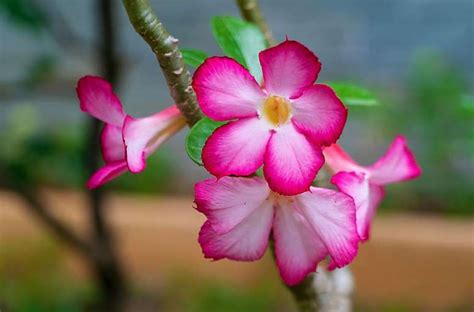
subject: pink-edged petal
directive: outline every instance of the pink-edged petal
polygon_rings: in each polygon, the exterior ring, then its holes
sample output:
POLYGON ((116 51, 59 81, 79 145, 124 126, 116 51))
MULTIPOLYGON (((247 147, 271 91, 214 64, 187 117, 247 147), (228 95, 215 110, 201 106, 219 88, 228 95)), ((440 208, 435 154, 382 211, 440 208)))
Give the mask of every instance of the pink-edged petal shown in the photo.
POLYGON ((276 192, 285 195, 293 195, 301 193, 308 190, 318 171, 324 163, 324 159, 321 150, 310 143, 303 134, 299 133, 292 124, 288 124, 283 127, 281 127, 272 135, 265 154, 264 165, 264 175, 271 189, 276 192))
POLYGON ((256 118, 249 118, 228 123, 220 127, 209 137, 204 146, 202 156, 204 167, 212 174, 218 177, 229 175, 248 175, 253 173, 262 165, 266 147, 269 140, 272 134, 264 122, 256 118))
POLYGON ((214 231, 219 234, 225 233, 231 230, 250 214, 261 206, 268 198, 270 191, 267 184, 263 179, 256 177, 250 178, 228 177, 224 177, 220 179, 213 178, 202 181, 195 184, 195 201, 197 206, 197 210, 205 214, 214 231))
POLYGON ((223 121, 232 119, 257 116, 257 109, 264 99, 265 95, 253 76, 241 65, 236 61, 227 57, 211 57, 206 60, 196 71, 193 77, 192 86, 196 93, 197 99, 203 112, 212 119, 219 121, 223 121))
POLYGON ((122 128, 115 126, 111 124, 106 124, 102 130, 101 135, 101 149, 103 158, 106 163, 112 162, 125 159, 125 147, 122 136, 122 128))
POLYGON ((346 171, 348 172, 355 171, 364 172, 365 170, 360 166, 337 144, 332 144, 332 145, 323 149, 323 153, 325 160, 326 165, 328 165, 332 172, 335 173, 342 171, 346 171))
POLYGON ((153 151, 174 134, 185 126, 185 120, 176 106, 172 106, 162 111, 148 117, 140 118, 134 118, 130 116, 126 117, 123 128, 123 137, 126 148, 126 158, 129 170, 133 173, 137 173, 143 171, 146 166, 146 159, 153 151))
POLYGON ((306 220, 293 206, 289 200, 280 204, 276 209, 273 230, 273 235, 275 242, 275 246, 276 262, 281 276, 285 283, 291 286, 299 283, 310 273, 315 271, 318 263, 326 257, 328 253, 326 246, 320 240, 306 220))
POLYGON ((331 178, 331 183, 335 184, 340 191, 352 197, 354 201, 356 209, 356 217, 358 234, 361 240, 366 240, 368 237, 368 229, 373 216, 375 207, 374 205, 370 205, 369 188, 369 182, 367 177, 364 173, 348 172, 339 172, 331 178))
POLYGON ((367 212, 364 216, 360 216, 361 219, 365 217, 367 226, 364 232, 363 229, 362 236, 364 237, 364 241, 370 239, 370 233, 372 222, 376 212, 377 208, 379 205, 385 194, 384 187, 377 185, 369 184, 369 206, 367 212))
POLYGON ((331 88, 325 85, 317 84, 304 89, 303 94, 299 97, 293 100, 292 123, 313 142, 318 145, 329 145, 335 142, 340 136, 345 125, 347 117, 347 110, 331 88))
POLYGON ((269 94, 277 95, 288 98, 293 98, 299 96, 304 88, 313 84, 319 73, 321 66, 316 55, 303 45, 296 41, 287 40, 276 46, 262 51, 259 55, 260 63, 262 67, 264 86, 269 94))
POLYGON ((342 193, 327 189, 311 187, 310 192, 306 192, 295 197, 297 206, 321 241, 327 248, 333 262, 336 267, 342 267, 350 263, 357 255, 359 238, 357 233, 356 222, 356 213, 353 199, 347 195, 342 193))
POLYGON ((415 178, 421 174, 421 168, 419 167, 413 154, 406 144, 406 139, 401 136, 397 136, 387 151, 378 161, 368 168, 371 176, 370 179, 371 183, 382 185, 390 183, 398 182, 415 178))
POLYGON ((107 81, 99 77, 91 76, 83 76, 78 82, 76 89, 76 91, 80 101, 80 106, 81 110, 106 123, 114 125, 118 127, 122 126, 125 115, 123 112, 122 105, 118 97, 114 93, 111 84, 107 81))
POLYGON ((267 247, 273 220, 274 209, 272 205, 269 201, 265 201, 258 209, 256 209, 231 230, 223 234, 217 234, 209 220, 204 224, 199 234, 199 242, 206 258, 210 258, 216 260, 227 258, 232 260, 249 261, 260 259, 264 254, 267 247))
POLYGON ((104 184, 121 175, 127 171, 127 165, 125 161, 116 161, 114 162, 108 163, 101 168, 93 174, 87 183, 87 188, 92 189, 96 188, 104 184))

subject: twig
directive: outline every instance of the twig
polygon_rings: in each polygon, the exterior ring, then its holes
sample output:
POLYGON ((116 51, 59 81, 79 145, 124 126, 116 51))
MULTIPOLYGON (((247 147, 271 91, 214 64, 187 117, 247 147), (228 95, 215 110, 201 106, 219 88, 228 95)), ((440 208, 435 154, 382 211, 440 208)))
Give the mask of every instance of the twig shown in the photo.
POLYGON ((18 195, 27 203, 24 207, 30 211, 33 215, 60 238, 69 244, 77 250, 84 256, 87 258, 97 258, 99 256, 89 242, 83 239, 65 223, 51 212, 39 199, 38 194, 30 187, 23 187, 17 185, 2 183, 1 186, 16 193, 18 195))
POLYGON ((238 6, 241 14, 244 19, 249 22, 256 24, 260 29, 264 35, 268 46, 271 46, 275 44, 272 34, 262 14, 258 4, 258 0, 236 0, 238 6))
POLYGON ((185 65, 180 51, 178 45, 178 40, 170 35, 156 15, 147 0, 122 0, 131 23, 136 30, 148 44, 156 56, 168 85, 171 96, 182 113, 190 126, 197 122, 202 116, 193 90, 191 86, 191 76, 185 65))

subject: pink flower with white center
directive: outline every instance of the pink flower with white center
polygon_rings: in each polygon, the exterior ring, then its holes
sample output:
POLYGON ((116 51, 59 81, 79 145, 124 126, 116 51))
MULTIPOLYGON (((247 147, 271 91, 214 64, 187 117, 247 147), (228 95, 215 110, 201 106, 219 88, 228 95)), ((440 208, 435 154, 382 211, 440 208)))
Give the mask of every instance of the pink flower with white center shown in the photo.
POLYGON ((354 200, 343 193, 327 189, 311 187, 310 191, 294 196, 284 196, 271 191, 266 181, 258 177, 225 177, 218 179, 212 178, 195 184, 195 200, 198 210, 208 217, 201 229, 199 239, 205 257, 217 260, 224 258, 243 261, 251 261, 259 259, 263 256, 268 244, 270 233, 272 233, 275 244, 276 262, 283 280, 289 285, 294 285, 302 281, 310 272, 314 272, 318 263, 329 255, 332 259, 331 268, 345 266, 353 260, 357 253, 359 240, 356 229, 354 200))
POLYGON ((308 190, 324 160, 320 146, 333 144, 342 132, 348 112, 331 88, 322 84, 314 84, 321 67, 317 57, 303 45, 295 41, 288 40, 276 46, 260 52, 259 57, 263 75, 262 87, 243 65, 228 57, 210 57, 194 73, 193 84, 201 110, 209 117, 217 121, 233 120, 217 129, 208 139, 203 149, 202 157, 204 166, 209 172, 218 177, 230 175, 246 176, 255 172, 262 164, 265 177, 272 190, 283 195, 294 195, 308 190))
POLYGON ((385 154, 377 161, 373 165, 365 167, 359 165, 348 155, 344 151, 339 145, 334 144, 323 150, 326 159, 326 163, 335 174, 330 181, 337 186, 339 190, 353 197, 356 207, 357 230, 361 240, 365 241, 369 238, 370 226, 378 205, 384 196, 384 185, 416 178, 421 174, 421 168, 419 167, 413 154, 407 146, 405 138, 401 136, 397 136, 385 154))
POLYGON ((87 183, 87 187, 91 189, 98 187, 126 172, 138 173, 144 170, 146 166, 146 158, 154 152, 162 143, 186 125, 185 119, 175 105, 148 117, 136 119, 124 113, 119 98, 115 95, 109 82, 99 77, 85 76, 80 79, 76 89, 80 102, 80 107, 82 111, 106 123, 101 134, 101 146, 102 154, 105 165, 93 174, 87 183))

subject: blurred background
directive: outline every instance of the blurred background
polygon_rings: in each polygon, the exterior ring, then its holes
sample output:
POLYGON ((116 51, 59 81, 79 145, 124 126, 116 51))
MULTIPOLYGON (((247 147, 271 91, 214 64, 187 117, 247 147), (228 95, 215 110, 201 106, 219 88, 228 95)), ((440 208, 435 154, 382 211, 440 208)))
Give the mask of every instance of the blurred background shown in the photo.
MULTIPOLYGON (((173 104, 153 53, 133 29, 119 0, 0 0, 0 141, 0 278, 0 311, 76 311, 104 309, 103 293, 129 298, 123 304, 133 311, 293 311, 291 299, 280 282, 270 256, 257 263, 209 262, 203 258, 196 240, 202 218, 192 207, 192 184, 208 175, 187 158, 183 143, 187 130, 174 137, 149 159, 147 171, 138 175, 126 174, 105 187, 106 194, 86 195, 84 184, 94 163, 96 144, 90 143, 97 128, 79 108, 74 85, 85 74, 102 75, 113 81, 126 111, 139 118, 173 104), (109 273, 57 233, 46 220, 42 210, 46 210, 76 233, 98 243, 114 259, 116 272, 109 273), (106 224, 103 232, 97 220, 106 224), (114 280, 121 285, 117 291, 114 280)), ((261 6, 276 40, 284 40, 285 36, 301 41, 318 55, 324 66, 319 81, 347 81, 366 87, 376 95, 382 105, 371 107, 351 107, 341 143, 360 163, 370 164, 384 152, 396 134, 405 134, 424 172, 418 180, 389 187, 373 229, 371 241, 361 247, 360 254, 352 266, 356 280, 355 311, 472 311, 474 304, 474 3, 470 0, 432 0, 300 1, 262 0, 261 6)), ((234 1, 151 0, 153 7, 169 31, 180 40, 181 47, 201 49, 211 55, 222 55, 212 36, 209 24, 211 17, 217 15, 239 15, 234 1)))

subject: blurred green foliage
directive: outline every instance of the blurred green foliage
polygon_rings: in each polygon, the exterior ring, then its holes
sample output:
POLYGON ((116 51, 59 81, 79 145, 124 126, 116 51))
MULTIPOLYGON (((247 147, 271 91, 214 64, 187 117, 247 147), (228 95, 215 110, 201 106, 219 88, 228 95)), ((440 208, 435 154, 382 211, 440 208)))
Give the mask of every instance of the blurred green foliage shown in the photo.
POLYGON ((261 283, 240 287, 234 284, 215 280, 196 280, 192 274, 188 274, 180 278, 172 277, 167 277, 167 286, 162 295, 163 311, 209 312, 218 312, 222 311, 231 312, 258 311, 290 311, 294 308, 290 296, 281 285, 272 281, 265 280, 261 283))
POLYGON ((0 303, 0 310, 5 311, 30 312, 42 312, 61 311, 74 312, 84 311, 84 303, 93 301, 96 295, 92 289, 72 279, 64 267, 60 257, 58 246, 50 241, 32 241, 28 239, 23 244, 17 240, 10 244, 3 242, 0 251, 0 303), (74 285, 74 287, 64 287, 67 285, 74 285))
POLYGON ((467 80, 443 58, 435 54, 423 52, 416 56, 405 86, 398 90, 386 90, 385 94, 392 96, 383 100, 383 105, 371 111, 370 127, 377 130, 377 135, 387 138, 387 146, 396 133, 401 133, 408 137, 410 147, 414 149, 417 159, 423 170, 422 176, 412 182, 391 186, 383 206, 460 214, 474 214, 474 187, 474 126, 474 112, 467 80))
MULTIPOLYGON (((98 293, 86 279, 77 280, 64 264, 64 254, 56 242, 40 239, 34 240, 17 238, 7 243, 3 241, 0 253, 0 310, 19 312, 65 312, 94 311, 98 293)), ((189 272, 170 272, 159 285, 166 285, 166 287, 148 285, 146 290, 141 290, 135 285, 130 285, 133 295, 131 306, 136 311, 199 312, 222 312, 272 311, 277 312, 291 311, 295 309, 291 296, 281 284, 275 282, 275 275, 269 275, 259 282, 243 286, 214 279, 201 279, 189 272)), ((392 298, 389 303, 355 302, 355 312, 405 312, 432 311, 428 308, 405 302, 397 302, 397 298, 392 298)), ((453 307, 444 311, 451 312, 469 311, 467 302, 465 306, 453 307)))
POLYGON ((32 1, 28 0, 0 0, 0 12, 7 16, 11 22, 19 26, 31 31, 37 32, 43 30, 47 25, 47 20, 46 16, 42 10, 32 1))
POLYGON ((49 81, 54 77, 57 66, 57 61, 52 55, 46 54, 37 56, 27 67, 22 82, 23 86, 30 89, 44 82, 49 81))

